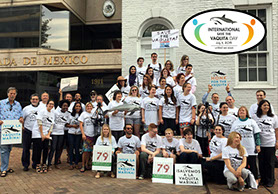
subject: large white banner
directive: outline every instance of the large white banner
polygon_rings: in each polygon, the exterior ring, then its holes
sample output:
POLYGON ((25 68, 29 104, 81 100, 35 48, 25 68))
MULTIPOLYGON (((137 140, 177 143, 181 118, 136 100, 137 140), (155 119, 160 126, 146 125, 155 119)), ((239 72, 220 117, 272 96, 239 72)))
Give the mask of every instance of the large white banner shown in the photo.
POLYGON ((118 154, 117 157, 117 178, 128 179, 136 179, 136 155, 134 154, 118 154))
POLYGON ((175 164, 175 184, 178 185, 188 185, 199 186, 203 186, 202 173, 201 165, 199 164, 175 164))
POLYGON ((179 30, 177 29, 171 29, 173 30, 156 31, 152 32, 152 49, 168 48, 175 47, 179 47, 179 30))
POLYGON ((92 170, 109 171, 111 171, 112 155, 112 146, 94 146, 93 150, 92 165, 92 170))
POLYGON ((23 143, 22 142, 22 124, 17 120, 3 120, 3 124, 1 126, 1 145, 19 144, 23 143))
POLYGON ((78 77, 72 77, 68 78, 63 78, 61 79, 60 88, 63 91, 61 92, 72 91, 76 91, 78 88, 78 77))
POLYGON ((164 183, 173 184, 173 158, 169 158, 155 157, 154 160, 153 165, 153 169, 152 182, 159 183, 164 183))

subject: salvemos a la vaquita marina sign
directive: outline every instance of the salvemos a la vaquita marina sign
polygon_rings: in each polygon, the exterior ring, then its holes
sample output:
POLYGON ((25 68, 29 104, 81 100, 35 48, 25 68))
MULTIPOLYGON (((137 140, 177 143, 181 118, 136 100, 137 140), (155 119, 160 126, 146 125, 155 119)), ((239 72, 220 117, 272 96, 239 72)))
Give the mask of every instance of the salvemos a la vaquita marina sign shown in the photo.
POLYGON ((201 51, 209 53, 218 54, 233 54, 243 52, 251 49, 255 47, 263 41, 266 35, 266 28, 264 23, 257 17, 248 13, 239 10, 231 9, 214 9, 198 13, 186 20, 182 27, 182 35, 184 40, 191 46, 201 51))

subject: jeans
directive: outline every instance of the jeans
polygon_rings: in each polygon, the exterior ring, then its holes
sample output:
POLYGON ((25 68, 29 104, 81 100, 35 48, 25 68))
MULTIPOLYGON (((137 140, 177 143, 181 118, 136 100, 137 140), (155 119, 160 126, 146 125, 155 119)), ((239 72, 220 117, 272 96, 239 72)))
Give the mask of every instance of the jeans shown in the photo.
MULTIPOLYGON (((146 173, 146 166, 147 168, 149 154, 148 154, 145 152, 141 152, 140 155, 140 160, 139 158, 140 162, 140 175, 143 175, 143 177, 146 173)), ((160 153, 155 156, 156 157, 163 157, 161 153, 160 153)))
POLYGON ((261 147, 261 151, 258 156, 259 160, 259 167, 261 178, 261 182, 266 185, 269 184, 273 185, 275 182, 275 147, 261 147))
POLYGON ((29 130, 25 128, 22 133, 23 133, 22 136, 22 145, 23 149, 21 161, 23 166, 28 168, 30 164, 30 152, 32 141, 32 131, 29 130))
POLYGON ((51 149, 49 154, 48 161, 48 166, 50 166, 54 155, 54 151, 55 152, 55 156, 54 163, 56 166, 58 163, 59 157, 60 159, 61 151, 62 149, 60 148, 64 145, 63 144, 64 135, 54 135, 50 136, 52 137, 51 149))
POLYGON ((191 164, 197 164, 199 163, 199 159, 198 154, 194 152, 188 153, 182 152, 180 155, 180 163, 191 164))
POLYGON ((7 171, 9 165, 9 161, 10 153, 12 149, 12 145, 1 145, 1 131, 0 134, 0 143, 1 159, 1 172, 6 171, 7 171))
POLYGON ((80 135, 68 134, 69 151, 70 166, 71 165, 73 165, 73 160, 75 155, 75 159, 74 163, 77 165, 80 159, 80 151, 79 153, 80 144, 82 137, 81 133, 80 135), (74 151, 75 153, 72 152, 74 151))

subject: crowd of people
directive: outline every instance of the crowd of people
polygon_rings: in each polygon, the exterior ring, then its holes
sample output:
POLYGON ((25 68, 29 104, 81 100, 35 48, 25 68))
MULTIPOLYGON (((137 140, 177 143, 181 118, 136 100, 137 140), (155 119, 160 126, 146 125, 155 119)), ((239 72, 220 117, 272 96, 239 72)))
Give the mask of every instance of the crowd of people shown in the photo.
MULTIPOLYGON (((278 119, 271 104, 266 98, 266 93, 262 89, 256 92, 257 102, 252 105, 249 110, 245 106, 235 107, 235 100, 231 94, 229 85, 224 89, 228 92, 224 102, 219 103, 219 96, 216 92, 211 95, 211 104, 206 100, 213 89, 211 85, 208 85, 208 90, 202 98, 202 103, 197 104, 194 93, 198 87, 193 71, 193 67, 189 62, 189 57, 185 55, 181 57, 180 65, 175 72, 172 61, 167 60, 164 66, 157 62, 157 53, 151 53, 152 63, 144 67, 144 58, 139 57, 136 66, 129 67, 129 75, 125 77, 119 76, 116 84, 120 90, 114 92, 113 96, 108 105, 103 101, 103 96, 93 90, 90 94, 91 100, 84 105, 81 101, 81 95, 77 92, 74 97, 69 93, 63 94, 60 89, 60 101, 55 109, 55 102, 50 99, 47 92, 31 95, 30 100, 31 104, 22 109, 20 103, 16 101, 17 90, 13 87, 8 88, 7 92, 8 98, 0 101, 0 125, 5 120, 19 120, 23 125, 22 146, 23 144, 22 160, 23 170, 28 172, 30 164, 30 150, 33 143, 32 166, 38 173, 46 173, 53 169, 52 162, 54 156, 54 167, 59 170, 61 161, 61 155, 65 146, 68 154, 69 170, 78 168, 82 173, 91 168, 92 153, 94 145, 107 146, 112 146, 113 151, 111 177, 115 177, 116 170, 115 165, 117 154, 121 153, 136 154, 137 172, 137 179, 143 179, 150 176, 152 164, 154 157, 169 157, 178 163, 201 164, 204 173, 209 179, 218 183, 227 182, 228 188, 242 191, 247 183, 248 187, 257 188, 259 177, 261 185, 272 187, 275 181, 274 173, 275 151, 278 147, 278 119), (131 113, 126 110, 120 111, 116 108, 127 103, 138 106, 137 110, 131 113), (174 137, 176 135, 182 136, 179 140, 174 137)), ((9 173, 13 173, 13 169, 9 168, 9 157, 12 149, 12 145, 1 145, 1 177, 5 177, 9 173)), ((102 173, 98 171, 94 178, 100 178, 102 173)))

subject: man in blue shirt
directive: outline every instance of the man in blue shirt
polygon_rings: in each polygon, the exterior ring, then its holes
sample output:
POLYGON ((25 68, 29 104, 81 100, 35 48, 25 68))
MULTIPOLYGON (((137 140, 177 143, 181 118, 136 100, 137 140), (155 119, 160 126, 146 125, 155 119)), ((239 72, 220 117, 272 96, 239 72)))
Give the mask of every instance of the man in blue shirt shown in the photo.
MULTIPOLYGON (((19 120, 19 122, 23 123, 22 107, 21 106, 19 102, 15 101, 15 100, 17 93, 17 89, 14 87, 9 87, 7 91, 8 98, 0 101, 0 124, 2 129, 3 120, 19 120)), ((12 145, 1 145, 1 143, 0 142, 1 160, 1 177, 5 177, 7 175, 7 171, 12 173, 13 171, 12 169, 8 169, 10 153, 12 149, 12 145)), ((0 140, 1 142, 1 137, 0 140)))

